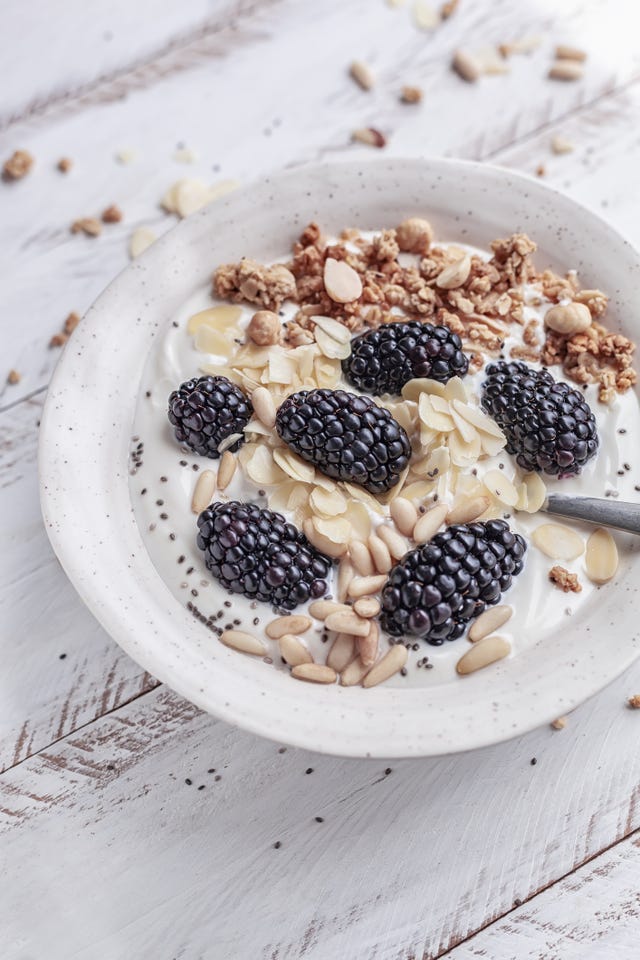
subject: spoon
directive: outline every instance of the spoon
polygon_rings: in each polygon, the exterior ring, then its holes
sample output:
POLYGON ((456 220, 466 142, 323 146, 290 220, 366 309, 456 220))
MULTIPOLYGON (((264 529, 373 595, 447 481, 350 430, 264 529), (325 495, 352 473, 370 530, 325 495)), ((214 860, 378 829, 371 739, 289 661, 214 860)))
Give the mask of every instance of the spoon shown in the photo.
POLYGON ((578 519, 603 526, 608 526, 640 535, 640 503, 622 502, 615 499, 607 499, 579 496, 571 496, 559 494, 550 494, 547 498, 541 509, 546 512, 568 518, 578 519))

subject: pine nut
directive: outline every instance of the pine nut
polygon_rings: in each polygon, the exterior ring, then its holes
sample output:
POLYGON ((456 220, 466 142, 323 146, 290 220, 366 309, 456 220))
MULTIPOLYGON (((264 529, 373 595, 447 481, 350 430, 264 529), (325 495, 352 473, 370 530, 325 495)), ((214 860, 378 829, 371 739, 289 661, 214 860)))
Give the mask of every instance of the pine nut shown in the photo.
POLYGON ((394 644, 384 656, 376 663, 365 677, 362 682, 363 687, 368 688, 375 686, 385 681, 395 674, 399 672, 406 664, 408 656, 408 649, 401 643, 399 644, 394 644))
POLYGON ((476 642, 482 639, 506 623, 511 617, 513 613, 513 609, 505 604, 487 608, 474 622, 469 629, 468 638, 471 642, 476 642))
POLYGON ((564 59, 559 59, 553 64, 548 73, 548 78, 564 81, 575 81, 583 78, 583 70, 581 64, 575 61, 564 59))
POLYGON ((339 612, 331 614, 326 618, 325 623, 326 628, 341 633, 347 633, 356 636, 366 636, 369 630, 369 622, 359 617, 355 613, 351 612, 345 613, 339 612))
POLYGON ((478 80, 482 72, 481 66, 475 57, 462 50, 457 50, 454 54, 452 65, 453 69, 460 77, 468 82, 474 82, 478 80))
POLYGON ((217 486, 220 491, 224 491, 231 481, 235 473, 237 462, 234 456, 229 450, 225 450, 221 457, 217 477, 217 486))
POLYGON ((600 584, 608 582, 616 573, 618 566, 618 552, 614 539, 607 530, 600 528, 591 534, 587 542, 585 563, 587 574, 593 583, 600 584))
POLYGON ((508 640, 495 634, 481 639, 462 656, 455 667, 459 675, 466 675, 474 672, 507 656, 511 650, 511 646, 508 640))
POLYGON ((375 567, 380 573, 385 573, 389 572, 393 564, 389 550, 385 542, 373 533, 368 539, 367 543, 372 556, 375 567))
POLYGON ((300 680, 323 684, 330 684, 335 683, 337 676, 336 672, 330 667, 313 663, 305 663, 294 666, 291 672, 293 677, 300 680))
POLYGON ((337 559, 341 557, 346 553, 347 545, 336 543, 318 531, 311 519, 307 518, 303 523, 303 532, 311 544, 322 553, 333 559, 337 559))
POLYGON ((447 525, 468 523, 476 519, 484 513, 489 505, 489 498, 482 496, 466 499, 455 505, 448 513, 446 517, 446 521, 447 525))
POLYGON ((383 574, 375 576, 356 578, 352 581, 349 587, 349 596, 354 599, 374 594, 381 590, 387 581, 387 576, 383 574))
POLYGON ((262 424, 271 430, 275 426, 276 418, 276 410, 274 402, 270 392, 266 387, 260 386, 255 388, 251 396, 251 400, 255 415, 262 424))
POLYGON ((354 569, 349 560, 343 557, 340 563, 338 570, 336 593, 338 601, 342 603, 347 599, 348 593, 348 587, 354 576, 354 569))
POLYGON ((311 603, 309 607, 309 612, 312 617, 321 620, 325 620, 331 613, 338 612, 349 612, 352 608, 346 604, 330 600, 316 600, 311 603))
POLYGON ((191 507, 193 513, 200 514, 211 502, 215 491, 216 481, 216 476, 214 472, 210 470, 204 470, 200 474, 193 493, 191 507))
POLYGON ((405 540, 401 537, 399 533, 391 527, 381 524, 376 529, 376 534, 386 545, 392 558, 399 561, 408 551, 408 546, 405 540))
POLYGON ((355 650, 355 641, 353 636, 340 633, 336 637, 332 644, 327 657, 327 665, 340 674, 354 658, 355 650))
POLYGON ((312 663, 313 659, 309 651, 299 638, 291 634, 284 634, 278 641, 279 649, 281 657, 292 667, 305 663, 312 663))
POLYGON ((368 91, 374 86, 374 76, 370 68, 364 63, 360 61, 353 61, 350 67, 350 74, 352 78, 363 90, 368 91))
POLYGON ((423 543, 429 541, 437 532, 444 522, 449 511, 448 505, 443 503, 438 503, 419 518, 413 530, 413 538, 416 543, 423 543))
POLYGON ((562 44, 555 47, 555 57, 560 60, 571 60, 579 62, 584 62, 587 57, 587 53, 582 49, 562 44))
POLYGON ((370 666, 375 663, 378 654, 379 640, 379 629, 376 621, 370 621, 367 636, 356 638, 356 643, 361 661, 366 666, 370 666))
POLYGON ((371 576, 375 570, 371 554, 366 544, 361 541, 352 541, 349 546, 349 554, 356 571, 362 576, 371 576))
POLYGON ((377 616, 380 611, 380 603, 376 598, 368 597, 362 597, 354 602, 353 609, 358 616, 368 619, 377 616))
POLYGON ((356 657, 342 672, 340 682, 342 686, 353 686, 359 684, 371 668, 363 663, 360 657, 356 657))
POLYGON ((220 637, 220 641, 226 646, 241 652, 262 656, 266 654, 266 647, 258 638, 244 632, 236 630, 225 630, 220 637))
POLYGON ((302 615, 285 615, 277 618, 270 622, 265 629, 267 636, 273 639, 278 639, 287 634, 298 635, 305 632, 311 628, 312 622, 309 617, 302 615))
POLYGON ((416 508, 412 502, 402 497, 398 497, 390 503, 390 514, 398 529, 401 534, 407 537, 411 537, 418 518, 418 513, 416 508))

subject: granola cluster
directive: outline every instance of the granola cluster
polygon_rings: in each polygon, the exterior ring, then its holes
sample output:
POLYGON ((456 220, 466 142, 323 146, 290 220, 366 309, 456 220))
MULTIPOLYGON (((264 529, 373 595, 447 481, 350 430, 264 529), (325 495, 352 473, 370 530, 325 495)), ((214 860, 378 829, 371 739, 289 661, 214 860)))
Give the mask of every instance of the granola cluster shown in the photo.
POLYGON ((433 246, 433 230, 425 219, 412 217, 393 229, 385 229, 366 240, 355 230, 344 230, 338 242, 328 241, 317 223, 310 223, 294 245, 289 263, 265 266, 250 259, 220 266, 214 275, 213 294, 234 303, 246 301, 277 312, 285 299, 296 302, 298 310, 287 326, 285 340, 292 348, 313 342, 314 316, 333 317, 353 332, 407 317, 447 325, 461 337, 473 371, 481 367, 486 356, 500 355, 513 324, 522 330, 522 343, 509 348, 510 357, 548 365, 561 364, 566 376, 578 383, 599 383, 601 400, 608 401, 637 382, 632 365, 633 343, 622 335, 610 332, 601 322, 607 306, 607 296, 598 290, 580 290, 574 272, 561 276, 548 269, 539 274, 531 258, 537 247, 529 237, 518 233, 491 243, 492 257, 487 261, 454 245, 433 246), (554 303, 577 303, 585 306, 594 320, 586 331, 570 334, 541 328, 538 321, 525 321, 525 305, 539 306, 546 301, 554 303), (346 263, 359 277, 362 292, 357 299, 344 303, 331 296, 324 281, 327 260, 346 263), (525 299, 524 286, 535 283, 542 296, 525 299), (407 263, 406 253, 414 254, 414 261, 407 263))
POLYGON ((582 591, 582 587, 576 574, 569 571, 565 568, 559 565, 554 565, 549 572, 549 580, 565 593, 571 592, 578 593, 582 591))

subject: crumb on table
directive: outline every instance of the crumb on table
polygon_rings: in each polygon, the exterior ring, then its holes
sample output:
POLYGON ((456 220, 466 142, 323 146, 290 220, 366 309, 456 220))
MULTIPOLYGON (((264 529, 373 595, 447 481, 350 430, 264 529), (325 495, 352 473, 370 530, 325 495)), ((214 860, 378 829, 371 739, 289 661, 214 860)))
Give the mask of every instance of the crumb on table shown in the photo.
POLYGON ((58 171, 64 174, 68 173, 71 169, 73 165, 73 161, 68 157, 61 157, 57 164, 58 171))
POLYGON ((15 385, 19 383, 21 379, 21 374, 17 371, 15 369, 11 369, 8 374, 7 379, 7 383, 11 385, 15 385))
POLYGON ((123 218, 123 214, 118 205, 112 204, 103 211, 101 218, 104 223, 115 223, 120 222, 123 218))
POLYGON ((635 709, 640 709, 640 694, 630 696, 627 702, 630 708, 635 709))
POLYGON ((34 158, 28 151, 22 150, 16 150, 9 159, 5 161, 2 170, 3 179, 6 181, 13 181, 21 179, 29 173, 34 163, 34 158))

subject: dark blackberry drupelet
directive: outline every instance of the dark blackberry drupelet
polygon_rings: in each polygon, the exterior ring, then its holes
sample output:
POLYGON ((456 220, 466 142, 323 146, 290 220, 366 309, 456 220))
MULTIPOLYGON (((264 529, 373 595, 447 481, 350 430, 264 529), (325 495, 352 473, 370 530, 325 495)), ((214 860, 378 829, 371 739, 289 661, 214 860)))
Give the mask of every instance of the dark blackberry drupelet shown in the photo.
MULTIPOLYGON (((199 455, 215 459, 221 456, 218 447, 223 441, 234 433, 241 433, 251 417, 253 410, 251 403, 239 387, 223 376, 208 376, 188 380, 169 396, 168 418, 174 429, 176 439, 199 455)), ((227 449, 235 452, 243 442, 240 438, 227 449)))
POLYGON ((408 553, 391 571, 382 593, 381 626, 392 636, 418 637, 435 646, 443 644, 445 640, 454 640, 463 634, 469 621, 482 613, 487 606, 498 602, 502 593, 511 586, 512 578, 521 572, 526 546, 524 539, 511 531, 508 524, 500 519, 452 526, 437 534, 427 543, 408 553))
POLYGON ((510 362, 501 361, 489 365, 486 371, 487 377, 482 386, 482 406, 496 421, 507 437, 507 452, 516 455, 517 462, 524 470, 541 472, 560 477, 578 475, 584 466, 596 453, 599 443, 594 415, 581 392, 565 383, 556 381, 548 370, 534 370, 522 362, 510 362))
POLYGON ((309 600, 323 597, 328 592, 327 579, 332 561, 314 548, 303 533, 277 513, 261 508, 254 504, 231 501, 213 504, 198 516, 197 546, 204 552, 205 564, 213 576, 228 590, 290 610, 309 600))
POLYGON ((377 406, 370 398, 360 397, 343 390, 319 389, 295 393, 285 400, 278 410, 276 420, 276 431, 290 448, 329 477, 361 485, 371 493, 379 494, 395 486, 410 457, 411 449, 407 434, 387 410, 377 406))
POLYGON ((464 377, 468 369, 468 359, 463 352, 460 338, 447 327, 413 321, 382 324, 377 328, 362 334, 351 341, 351 355, 342 361, 343 372, 347 380, 360 390, 376 395, 389 394, 400 394, 405 383, 414 378, 428 378, 445 383, 454 376, 464 377))

